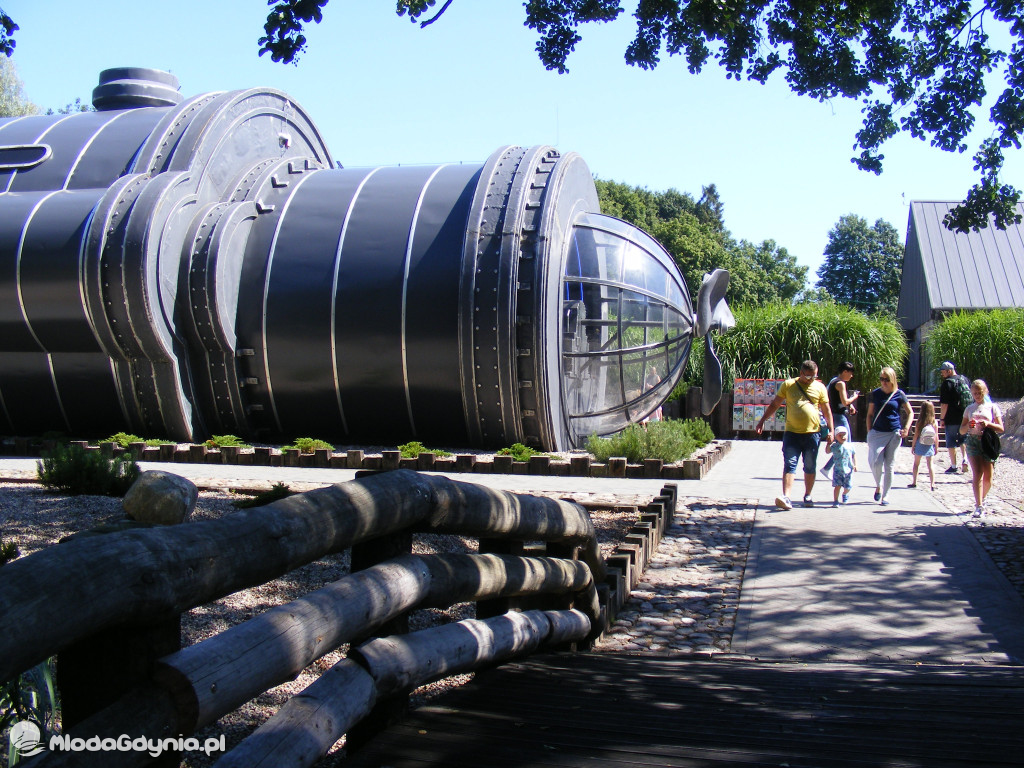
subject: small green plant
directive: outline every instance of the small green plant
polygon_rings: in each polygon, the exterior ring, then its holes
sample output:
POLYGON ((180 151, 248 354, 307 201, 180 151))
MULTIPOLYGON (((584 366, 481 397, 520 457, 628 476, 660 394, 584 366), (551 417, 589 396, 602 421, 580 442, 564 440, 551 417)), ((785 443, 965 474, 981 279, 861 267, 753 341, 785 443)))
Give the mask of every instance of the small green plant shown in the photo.
POLYGON ((246 494, 246 498, 240 499, 233 502, 234 506, 240 508, 250 508, 263 506, 287 497, 294 493, 286 484, 279 482, 273 485, 269 490, 252 495, 246 494))
POLYGON ((158 438, 151 438, 144 441, 147 447, 158 447, 161 445, 170 444, 174 445, 178 444, 174 441, 158 438))
MULTIPOLYGON (((40 726, 41 738, 45 743, 53 728, 55 716, 58 710, 58 702, 53 659, 51 658, 8 681, 0 683, 0 734, 18 722, 30 721, 40 726)), ((18 763, 21 756, 15 746, 11 743, 8 753, 8 765, 12 766, 18 763)))
POLYGON ((417 441, 414 441, 398 446, 402 458, 417 458, 422 453, 428 452, 432 453, 436 456, 451 456, 452 453, 441 449, 425 448, 421 442, 417 441))
POLYGON ((714 433, 709 423, 699 418, 695 418, 681 421, 682 427, 696 442, 698 447, 702 447, 714 441, 715 437, 714 433))
POLYGON ((15 559, 20 555, 20 551, 16 543, 0 539, 0 566, 2 566, 8 562, 15 559))
POLYGON ((688 381, 681 380, 672 391, 666 400, 669 401, 677 400, 681 401, 685 400, 686 395, 691 385, 688 381))
POLYGON ((140 470, 137 464, 127 456, 108 458, 96 450, 88 451, 79 446, 66 446, 58 445, 37 463, 39 482, 46 487, 70 495, 96 495, 123 496, 138 477, 140 470))
POLYGON ((643 425, 633 424, 622 431, 606 438, 591 436, 587 442, 587 449, 598 461, 605 462, 612 457, 625 457, 629 463, 640 463, 649 458, 659 458, 668 464, 688 457, 695 451, 715 438, 707 423, 700 419, 656 421, 643 425))
POLYGON ((240 438, 234 435, 212 435, 204 444, 209 448, 235 447, 246 448, 250 447, 248 443, 243 442, 240 438))
POLYGON ((128 448, 129 444, 140 442, 145 442, 141 437, 123 432, 119 432, 101 441, 101 443, 112 442, 123 448, 128 448))
POLYGON ((334 446, 326 441, 307 437, 297 438, 292 445, 283 447, 282 450, 294 449, 298 449, 300 453, 307 454, 313 454, 316 450, 325 449, 330 451, 334 451, 334 446))
POLYGON ((513 457, 514 461, 524 462, 528 462, 532 456, 547 455, 536 450, 521 443, 515 443, 510 446, 497 451, 497 455, 509 455, 513 457))

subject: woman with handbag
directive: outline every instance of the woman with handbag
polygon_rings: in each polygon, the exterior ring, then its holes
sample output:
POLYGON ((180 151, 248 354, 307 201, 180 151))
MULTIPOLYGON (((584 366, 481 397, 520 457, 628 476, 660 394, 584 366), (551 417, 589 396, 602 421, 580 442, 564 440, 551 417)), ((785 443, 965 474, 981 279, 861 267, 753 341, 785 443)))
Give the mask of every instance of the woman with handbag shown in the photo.
POLYGON ((881 386, 871 391, 867 411, 867 421, 870 426, 867 436, 868 460, 876 485, 874 500, 885 506, 890 503, 887 496, 892 484, 894 459, 902 439, 908 435, 914 419, 913 411, 905 394, 897 386, 896 374, 892 367, 881 368, 879 380, 881 386), (906 416, 906 425, 903 424, 902 416, 906 416))
POLYGON ((972 383, 971 392, 974 402, 966 408, 960 428, 961 434, 966 434, 965 444, 967 457, 972 469, 972 483, 976 504, 973 516, 980 517, 985 514, 984 503, 992 484, 992 475, 998 455, 998 435, 1005 432, 1000 409, 988 396, 989 391, 985 380, 978 379, 972 383))

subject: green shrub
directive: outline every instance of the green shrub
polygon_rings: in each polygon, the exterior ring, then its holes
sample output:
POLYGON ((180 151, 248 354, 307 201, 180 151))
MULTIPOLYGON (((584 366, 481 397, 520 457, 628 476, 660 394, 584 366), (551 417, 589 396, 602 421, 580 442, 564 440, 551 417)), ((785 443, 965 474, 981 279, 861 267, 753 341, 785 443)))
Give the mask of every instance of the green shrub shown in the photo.
POLYGON ((0 539, 0 566, 2 566, 8 562, 15 559, 20 555, 20 551, 17 545, 13 542, 6 542, 0 539))
POLYGON ((432 453, 436 456, 451 456, 453 453, 443 450, 424 447, 422 443, 418 441, 412 441, 397 447, 402 458, 417 458, 420 453, 428 452, 432 453))
POLYGON ((715 439, 714 433, 709 423, 699 418, 695 418, 681 421, 684 431, 696 442, 698 447, 704 447, 715 439))
POLYGON ((297 438, 292 445, 283 447, 282 450, 297 449, 304 454, 311 454, 320 449, 325 449, 330 451, 334 451, 334 446, 326 441, 307 437, 302 438, 297 438))
POLYGON ((1018 398, 1024 395, 1024 308, 972 312, 958 312, 947 316, 932 328, 924 341, 925 376, 932 376, 929 383, 936 389, 940 382, 936 369, 945 360, 953 361, 958 372, 966 375, 972 380, 980 378, 985 380, 993 396, 1018 398))
POLYGON ((686 458, 715 437, 708 426, 702 419, 683 420, 669 420, 650 422, 645 425, 633 424, 616 434, 606 438, 591 436, 587 442, 587 449, 598 461, 605 462, 612 457, 625 457, 629 463, 640 463, 649 458, 659 458, 668 463, 676 462, 686 458))
POLYGON ((234 435, 212 435, 204 444, 209 448, 235 447, 244 448, 252 447, 244 442, 238 437, 234 435))
POLYGON ((679 400, 681 401, 685 400, 686 394, 691 386, 689 382, 681 379, 672 391, 666 400, 667 401, 679 400))
POLYGON ((178 444, 174 441, 157 438, 153 438, 149 439, 145 439, 145 443, 147 447, 158 447, 161 445, 169 444, 176 445, 178 444))
POLYGON ((549 455, 538 451, 521 443, 515 443, 510 446, 497 451, 497 455, 509 455, 513 457, 514 461, 527 462, 534 456, 549 455))
POLYGON ((119 432, 101 441, 101 443, 112 442, 123 448, 127 448, 132 443, 145 442, 141 437, 123 432, 119 432))
POLYGON ((233 502, 234 506, 240 508, 250 508, 263 506, 295 494, 286 484, 279 482, 273 485, 270 490, 261 492, 254 495, 247 495, 247 498, 240 499, 233 502))
POLYGON ((137 464, 126 455, 111 459, 104 456, 97 450, 87 451, 79 446, 56 446, 53 450, 44 455, 41 461, 37 462, 39 482, 44 486, 69 495, 96 495, 123 496, 138 477, 140 470, 137 464))

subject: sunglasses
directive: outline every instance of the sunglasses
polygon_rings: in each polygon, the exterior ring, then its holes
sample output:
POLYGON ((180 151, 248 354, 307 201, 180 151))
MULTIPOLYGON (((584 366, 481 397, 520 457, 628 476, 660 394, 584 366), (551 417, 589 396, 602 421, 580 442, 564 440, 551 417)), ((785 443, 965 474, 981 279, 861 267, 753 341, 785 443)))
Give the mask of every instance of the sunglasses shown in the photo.
POLYGON ((889 382, 891 381, 889 377, 882 376, 880 379, 881 382, 889 382))

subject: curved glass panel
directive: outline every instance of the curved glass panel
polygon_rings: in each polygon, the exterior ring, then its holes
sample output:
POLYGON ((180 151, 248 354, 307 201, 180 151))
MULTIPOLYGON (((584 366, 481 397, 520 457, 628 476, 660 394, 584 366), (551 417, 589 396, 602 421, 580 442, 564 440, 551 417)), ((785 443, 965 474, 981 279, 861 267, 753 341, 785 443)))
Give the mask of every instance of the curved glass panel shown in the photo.
POLYGON ((579 436, 611 434, 648 417, 669 395, 680 376, 690 349, 693 311, 683 278, 670 255, 651 237, 626 222, 599 214, 585 213, 574 224, 562 283, 562 395, 572 434, 579 436))

